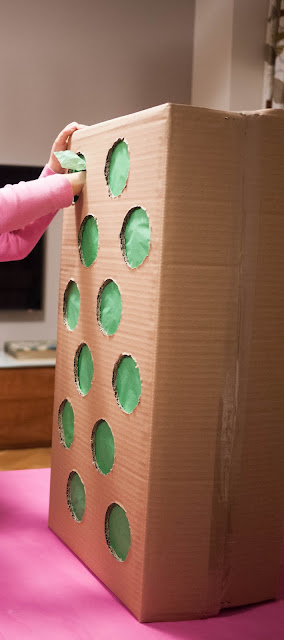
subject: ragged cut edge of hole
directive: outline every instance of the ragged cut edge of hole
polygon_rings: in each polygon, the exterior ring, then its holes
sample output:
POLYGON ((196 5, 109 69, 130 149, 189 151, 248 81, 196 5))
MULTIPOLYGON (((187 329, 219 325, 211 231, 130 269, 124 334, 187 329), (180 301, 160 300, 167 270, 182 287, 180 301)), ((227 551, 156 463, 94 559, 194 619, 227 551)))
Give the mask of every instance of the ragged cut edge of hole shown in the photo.
POLYGON ((80 302, 80 294, 78 286, 76 282, 73 278, 71 278, 68 283, 64 292, 63 301, 63 321, 66 327, 69 331, 74 331, 78 323, 79 316, 80 302), (73 288, 75 293, 75 288, 76 286, 79 298, 79 305, 77 317, 77 320, 73 328, 69 325, 68 320, 68 297, 70 294, 72 288, 73 288))
POLYGON ((58 412, 58 424, 60 440, 61 443, 68 451, 72 445, 74 438, 74 413, 72 405, 70 401, 66 397, 60 405, 58 412), (71 416, 71 420, 72 424, 69 427, 70 430, 66 433, 64 427, 64 411, 65 410, 68 409, 71 416), (70 440, 70 445, 69 443, 70 440))
POLYGON ((149 256, 151 243, 151 229, 149 216, 146 208, 141 205, 136 206, 131 208, 126 215, 124 219, 120 234, 120 245, 123 258, 127 266, 133 270, 139 268, 149 256), (140 211, 145 213, 148 222, 149 238, 146 242, 148 243, 147 251, 144 252, 144 256, 138 261, 136 265, 131 264, 127 255, 125 235, 126 233, 127 226, 132 216, 136 211, 140 211))
POLYGON ((97 470, 104 476, 108 475, 113 470, 115 455, 115 450, 113 434, 111 429, 107 421, 103 419, 99 419, 95 424, 92 431, 91 440, 91 446, 93 463, 97 470), (98 433, 104 429, 104 442, 102 447, 102 441, 98 442, 98 433))
MULTIPOLYGON (((140 370, 136 360, 131 354, 124 353, 120 355, 114 366, 112 378, 112 385, 116 401, 121 410, 128 415, 132 413, 140 403, 142 392, 142 386, 140 374, 140 370), (123 405, 119 396, 119 391, 117 388, 117 378, 119 369, 124 360, 128 360, 135 365, 134 370, 135 371, 137 370, 138 375, 138 379, 135 381, 132 376, 131 382, 133 386, 134 381, 140 387, 138 394, 136 389, 136 396, 135 403, 133 403, 133 396, 132 398, 131 407, 128 407, 128 402, 125 402, 128 408, 128 411, 123 405)), ((129 384, 128 387, 129 390, 129 384)))
POLYGON ((93 265, 97 258, 98 251, 99 247, 99 237, 98 222, 96 217, 92 214, 87 214, 84 218, 80 226, 78 234, 78 248, 80 260, 83 266, 87 268, 93 265), (92 232, 93 237, 91 238, 92 242, 88 242, 88 238, 84 239, 84 234, 90 233, 92 232), (89 224, 93 225, 90 231, 85 227, 89 224), (85 243, 86 245, 84 249, 85 243))
POLYGON ((116 503, 111 503, 106 511, 105 520, 105 536, 107 545, 111 553, 117 561, 123 563, 127 558, 131 545, 131 532, 129 523, 126 512, 120 504, 116 503), (116 532, 111 532, 110 520, 115 511, 120 517, 120 525, 116 532), (120 539, 123 534, 124 539, 120 539))
MULTIPOLYGON (((74 153, 78 156, 84 160, 86 164, 86 159, 84 155, 79 151, 74 153)), ((74 195, 72 203, 72 205, 75 205, 78 200, 80 196, 78 195, 74 195)), ((81 171, 82 170, 76 170, 68 169, 67 173, 73 173, 81 171)))
POLYGON ((127 185, 129 174, 129 145, 127 141, 124 137, 119 137, 114 143, 108 152, 104 169, 104 174, 107 186, 109 198, 110 196, 113 200, 118 197, 121 196, 127 185), (117 193, 113 193, 110 183, 111 179, 110 174, 111 160, 114 152, 120 143, 124 143, 127 149, 128 157, 128 164, 127 175, 124 175, 123 182, 124 183, 117 193))
POLYGON ((74 378, 76 387, 79 394, 83 396, 83 394, 81 391, 79 383, 79 370, 78 363, 80 354, 85 343, 81 343, 77 349, 75 354, 74 361, 74 378))
MULTIPOLYGON (((87 344, 82 342, 77 349, 75 354, 74 361, 74 378, 76 387, 80 395, 84 397, 87 395, 91 388, 94 372, 93 360, 91 352, 87 344), (87 349, 86 353, 91 361, 92 367, 92 372, 91 379, 88 380, 88 389, 85 393, 82 389, 80 383, 79 360, 84 348, 87 349)), ((88 365, 91 363, 89 361, 88 365)))
POLYGON ((98 325, 101 332, 106 336, 111 336, 115 334, 119 326, 121 320, 122 308, 121 297, 121 293, 117 283, 111 278, 107 278, 102 284, 99 291, 97 298, 96 312, 98 325), (119 295, 120 305, 118 317, 115 322, 113 318, 113 326, 110 333, 107 331, 103 325, 101 317, 101 309, 102 297, 104 293, 107 286, 111 284, 112 282, 115 286, 119 295))
POLYGON ((76 154, 77 155, 81 158, 86 162, 86 160, 85 156, 81 151, 77 151, 76 154))
POLYGON ((78 524, 82 521, 85 511, 85 502, 86 494, 84 484, 81 477, 77 471, 74 470, 73 469, 69 475, 67 483, 66 492, 67 504, 72 517, 78 524), (74 500, 74 495, 72 501, 72 484, 76 480, 77 487, 80 491, 80 501, 84 504, 77 504, 75 511, 74 500))

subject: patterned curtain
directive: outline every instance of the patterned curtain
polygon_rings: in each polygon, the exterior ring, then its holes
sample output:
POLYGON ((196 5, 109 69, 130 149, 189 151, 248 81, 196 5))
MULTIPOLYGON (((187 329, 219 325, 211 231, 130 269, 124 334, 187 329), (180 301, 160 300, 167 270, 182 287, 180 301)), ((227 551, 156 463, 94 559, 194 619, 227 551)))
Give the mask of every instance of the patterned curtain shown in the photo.
POLYGON ((266 38, 265 53, 264 86, 263 97, 263 108, 284 108, 284 0, 270 0, 266 38))

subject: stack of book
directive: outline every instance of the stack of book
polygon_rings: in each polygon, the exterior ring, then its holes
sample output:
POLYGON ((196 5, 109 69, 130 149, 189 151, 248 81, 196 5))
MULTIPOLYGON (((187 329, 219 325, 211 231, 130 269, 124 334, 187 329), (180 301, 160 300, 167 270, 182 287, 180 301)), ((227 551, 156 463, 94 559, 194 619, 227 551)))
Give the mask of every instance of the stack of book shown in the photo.
POLYGON ((38 341, 22 341, 20 342, 10 341, 4 343, 4 351, 14 357, 18 359, 50 359, 56 357, 56 342, 38 341))

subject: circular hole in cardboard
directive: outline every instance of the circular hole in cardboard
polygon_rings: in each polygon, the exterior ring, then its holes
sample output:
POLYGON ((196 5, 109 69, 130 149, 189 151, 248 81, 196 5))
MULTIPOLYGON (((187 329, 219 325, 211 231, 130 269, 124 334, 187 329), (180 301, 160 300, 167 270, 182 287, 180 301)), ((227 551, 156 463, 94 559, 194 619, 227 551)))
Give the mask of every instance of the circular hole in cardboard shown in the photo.
POLYGON ((78 347, 75 355, 74 364, 74 370, 75 382, 77 389, 82 396, 86 396, 91 388, 93 377, 94 371, 94 367, 91 352, 87 344, 83 343, 78 347))
POLYGON ((85 512, 86 502, 86 497, 85 488, 82 480, 79 474, 74 469, 70 474, 68 479, 67 486, 66 494, 67 498, 67 503, 70 511, 73 518, 76 522, 81 522, 83 518, 85 512))
POLYGON ((133 269, 138 268, 144 261, 148 257, 150 249, 151 232, 149 218, 146 210, 141 207, 135 207, 128 212, 124 220, 120 235, 121 250, 125 261, 128 266, 133 269))
POLYGON ((84 219, 81 224, 79 231, 78 238, 78 246, 80 259, 82 264, 87 268, 91 266, 95 261, 97 257, 98 250, 99 244, 99 237, 98 226, 96 218, 92 214, 88 214, 84 219))
POLYGON ((73 280, 70 280, 66 288, 64 293, 63 308, 63 319, 65 324, 69 330, 73 331, 76 327, 78 323, 80 306, 80 294, 77 283, 73 280))
POLYGON ((118 503, 112 503, 107 510, 105 520, 105 531, 106 541, 109 548, 114 557, 121 562, 125 561, 128 555, 131 544, 131 534, 129 522, 125 510, 118 503))
POLYGON ((137 406, 140 400, 142 387, 139 369, 137 363, 131 355, 125 354, 119 358, 114 367, 113 374, 112 383, 116 400, 122 410, 128 414, 132 413, 137 406))
POLYGON ((100 328, 103 333, 108 336, 111 336, 115 334, 120 323, 122 311, 122 304, 121 295, 117 284, 111 279, 107 279, 100 288, 97 300, 97 320, 100 328))
POLYGON ((58 415, 58 422, 60 438, 61 442, 65 448, 69 449, 73 443, 74 437, 74 412, 71 404, 66 398, 61 404, 59 408, 58 415))
POLYGON ((99 420, 95 425, 92 432, 91 442, 93 461, 97 469, 104 475, 108 475, 112 469, 114 464, 115 448, 113 435, 109 424, 104 420, 99 420))
POLYGON ((119 138, 113 145, 108 152, 104 172, 108 188, 109 195, 112 197, 117 197, 122 193, 126 186, 128 178, 130 162, 129 161, 129 152, 128 145, 124 138, 119 138))

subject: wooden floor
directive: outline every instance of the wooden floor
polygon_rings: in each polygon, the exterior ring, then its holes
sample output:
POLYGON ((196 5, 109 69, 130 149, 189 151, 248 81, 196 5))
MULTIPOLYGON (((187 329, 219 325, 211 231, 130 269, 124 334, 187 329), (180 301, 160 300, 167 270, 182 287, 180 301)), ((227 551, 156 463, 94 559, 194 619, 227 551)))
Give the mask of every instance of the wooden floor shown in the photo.
POLYGON ((45 468, 50 467, 51 461, 51 448, 37 448, 33 449, 22 449, 4 450, 0 451, 0 471, 11 470, 45 468))

